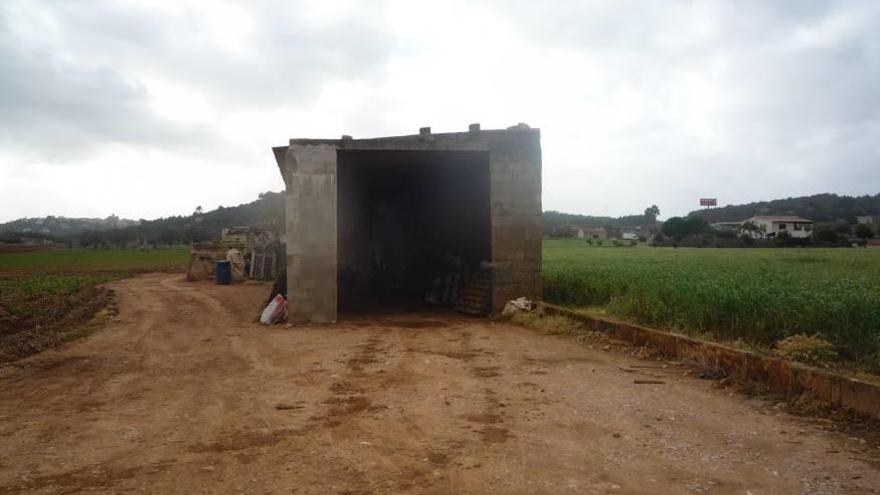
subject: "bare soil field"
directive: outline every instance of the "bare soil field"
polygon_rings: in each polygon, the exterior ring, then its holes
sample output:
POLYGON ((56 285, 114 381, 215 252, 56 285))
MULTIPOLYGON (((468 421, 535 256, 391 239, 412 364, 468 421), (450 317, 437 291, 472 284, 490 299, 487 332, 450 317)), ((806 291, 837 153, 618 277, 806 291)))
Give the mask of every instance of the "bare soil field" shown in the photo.
POLYGON ((409 314, 363 317, 329 326, 264 328, 253 321, 267 293, 268 285, 215 286, 209 283, 186 283, 180 275, 154 274, 107 284, 117 296, 119 315, 93 335, 0 368, 0 493, 286 493, 309 494, 441 493, 821 494, 880 493, 880 449, 873 440, 836 432, 827 421, 790 416, 769 401, 750 399, 685 374, 680 367, 635 358, 615 350, 592 349, 565 336, 448 314, 409 314))

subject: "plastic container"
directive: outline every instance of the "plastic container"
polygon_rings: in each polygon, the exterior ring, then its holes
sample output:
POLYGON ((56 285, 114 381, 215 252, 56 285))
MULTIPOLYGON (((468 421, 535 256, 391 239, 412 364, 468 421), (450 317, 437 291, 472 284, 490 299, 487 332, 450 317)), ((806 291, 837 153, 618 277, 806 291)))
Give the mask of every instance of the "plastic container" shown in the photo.
POLYGON ((231 280, 231 261, 217 261, 215 265, 216 281, 217 285, 226 285, 230 284, 231 280))

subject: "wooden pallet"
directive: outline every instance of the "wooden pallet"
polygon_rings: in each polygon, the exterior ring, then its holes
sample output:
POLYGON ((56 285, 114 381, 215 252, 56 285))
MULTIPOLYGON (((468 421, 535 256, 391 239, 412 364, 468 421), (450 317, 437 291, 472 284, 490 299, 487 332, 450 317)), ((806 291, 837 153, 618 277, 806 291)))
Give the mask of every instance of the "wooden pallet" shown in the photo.
POLYGON ((274 280, 277 272, 277 262, 274 247, 256 247, 253 251, 250 269, 250 278, 258 280, 274 280))
POLYGON ((456 311, 472 315, 485 316, 489 315, 491 311, 492 285, 492 273, 490 269, 486 268, 480 268, 472 275, 454 303, 453 307, 456 311))

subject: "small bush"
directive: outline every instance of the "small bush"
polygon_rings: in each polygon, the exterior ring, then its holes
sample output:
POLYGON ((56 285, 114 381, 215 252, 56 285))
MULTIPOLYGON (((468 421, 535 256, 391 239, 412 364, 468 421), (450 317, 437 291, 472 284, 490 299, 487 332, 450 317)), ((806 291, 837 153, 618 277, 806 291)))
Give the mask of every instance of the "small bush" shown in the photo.
POLYGON ((793 335, 781 340, 776 343, 776 353, 783 357, 808 364, 816 366, 826 367, 837 359, 837 353, 832 344, 822 338, 817 334, 812 336, 808 336, 804 334, 793 335))
POLYGON ((778 233, 774 239, 775 245, 779 247, 785 247, 791 237, 787 232, 783 231, 778 233))
POLYGON ((836 243, 839 237, 838 233, 834 230, 826 227, 818 227, 814 230, 813 235, 816 239, 825 243, 836 243))

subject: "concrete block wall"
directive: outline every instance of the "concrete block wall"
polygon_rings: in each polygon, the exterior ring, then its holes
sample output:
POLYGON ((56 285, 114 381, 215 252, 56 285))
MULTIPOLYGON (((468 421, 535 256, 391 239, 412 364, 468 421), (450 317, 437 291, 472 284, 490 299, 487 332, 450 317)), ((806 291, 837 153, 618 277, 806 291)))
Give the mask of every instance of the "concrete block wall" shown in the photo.
POLYGON ((336 195, 336 148, 327 144, 299 145, 291 143, 285 155, 282 171, 286 185, 285 207, 286 211, 287 279, 290 321, 307 321, 321 323, 336 321, 337 315, 336 195))
POLYGON ((273 148, 286 185, 288 295, 291 321, 331 322, 337 320, 337 235, 336 216, 337 206, 336 171, 338 150, 476 151, 489 151, 490 173, 490 202, 493 279, 492 310, 498 313, 508 300, 524 296, 534 300, 541 299, 541 247, 542 231, 540 130, 519 126, 506 130, 479 130, 479 126, 472 126, 469 132, 431 135, 428 128, 418 135, 369 139, 352 139, 348 137, 337 140, 291 139, 289 146, 273 148))
POLYGON ((504 132, 490 143, 490 189, 492 240, 493 289, 492 307, 493 313, 500 312, 507 301, 520 297, 540 300, 542 292, 541 270, 542 266, 541 247, 542 240, 541 161, 540 134, 538 130, 517 129, 504 132))

